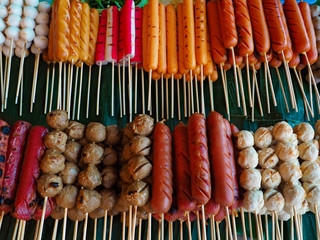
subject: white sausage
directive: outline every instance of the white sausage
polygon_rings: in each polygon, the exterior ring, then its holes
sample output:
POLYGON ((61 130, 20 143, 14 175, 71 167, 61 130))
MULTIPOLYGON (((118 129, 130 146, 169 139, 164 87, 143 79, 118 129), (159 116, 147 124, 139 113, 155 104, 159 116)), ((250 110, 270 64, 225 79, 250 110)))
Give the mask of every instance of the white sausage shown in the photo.
POLYGON ((23 13, 25 17, 32 17, 30 18, 35 19, 37 17, 38 13, 37 9, 31 6, 25 6, 23 10, 23 13))
POLYGON ((29 17, 25 17, 21 20, 20 24, 22 28, 29 28, 34 29, 35 27, 35 23, 34 19, 33 19, 29 17))
POLYGON ((34 33, 33 29, 29 28, 25 28, 20 31, 20 36, 22 40, 28 41, 32 41, 35 37, 35 31, 34 33))
POLYGON ((21 18, 21 16, 14 14, 10 15, 9 15, 6 21, 6 23, 8 26, 19 27, 21 18))
POLYGON ((5 33, 7 37, 7 38, 11 39, 12 37, 16 42, 19 38, 19 35, 20 29, 16 27, 8 27, 5 31, 5 33))
POLYGON ((50 18, 49 14, 47 13, 41 12, 43 13, 39 13, 36 19, 36 23, 39 24, 49 24, 50 18))
POLYGON ((41 1, 38 6, 38 10, 39 12, 43 12, 50 13, 51 9, 51 7, 49 3, 45 1, 41 1))
POLYGON ((22 7, 18 5, 14 4, 11 4, 8 8, 8 14, 10 15, 15 14, 21 16, 22 14, 22 7))
POLYGON ((7 8, 3 5, 0 5, 0 18, 4 19, 5 18, 8 16, 8 12, 7 8))

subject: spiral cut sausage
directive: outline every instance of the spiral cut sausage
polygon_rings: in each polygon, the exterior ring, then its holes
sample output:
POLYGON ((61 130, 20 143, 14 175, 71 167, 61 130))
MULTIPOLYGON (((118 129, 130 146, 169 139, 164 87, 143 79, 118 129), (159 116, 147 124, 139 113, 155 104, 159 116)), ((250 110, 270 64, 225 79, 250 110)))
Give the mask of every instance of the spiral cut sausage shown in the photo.
POLYGON ((207 50, 207 36, 206 38, 207 32, 207 27, 206 6, 206 1, 204 0, 196 0, 195 3, 195 32, 196 36, 195 40, 196 46, 196 63, 199 65, 205 65, 208 63, 207 50))
POLYGON ((82 62, 86 62, 88 58, 89 50, 90 30, 90 9, 88 4, 86 3, 82 3, 81 23, 80 32, 80 44, 79 61, 82 62))
POLYGON ((89 47, 88 58, 86 62, 87 65, 90 66, 94 65, 95 61, 96 48, 96 44, 98 35, 99 23, 99 14, 98 10, 93 8, 94 9, 90 9, 90 26, 89 43, 89 47))
POLYGON ((64 62, 68 60, 69 54, 70 42, 69 44, 70 31, 69 27, 70 23, 70 4, 69 0, 57 0, 56 12, 56 16, 55 23, 56 21, 55 34, 55 42, 56 40, 55 46, 54 55, 56 55, 56 59, 60 62, 64 62))
POLYGON ((184 64, 186 69, 189 70, 193 70, 196 66, 195 45, 195 37, 194 16, 194 9, 193 0, 184 0, 183 3, 183 15, 184 29, 183 33, 184 45, 183 52, 184 50, 184 64))
POLYGON ((167 5, 166 8, 166 25, 167 49, 167 72, 170 74, 176 74, 178 71, 178 52, 177 45, 177 19, 176 12, 173 5, 167 5))
POLYGON ((9 140, 10 130, 10 126, 4 121, 0 119, 0 194, 3 184, 4 177, 5 171, 5 165, 7 157, 8 146, 9 140))
POLYGON ((80 48, 80 27, 81 17, 82 5, 80 1, 76 0, 71 0, 71 4, 70 17, 71 15, 70 22, 70 36, 69 40, 70 46, 69 55, 69 59, 68 59, 71 64, 75 64, 78 61, 80 48))

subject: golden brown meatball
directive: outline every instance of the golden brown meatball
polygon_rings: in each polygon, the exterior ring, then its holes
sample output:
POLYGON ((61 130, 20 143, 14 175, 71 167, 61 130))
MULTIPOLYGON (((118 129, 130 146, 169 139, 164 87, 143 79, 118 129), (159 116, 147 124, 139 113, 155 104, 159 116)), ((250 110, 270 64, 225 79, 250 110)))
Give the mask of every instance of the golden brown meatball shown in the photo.
POLYGON ((117 145, 121 143, 121 133, 117 126, 118 125, 110 125, 105 128, 106 132, 106 136, 105 143, 107 145, 117 145))
POLYGON ((40 163, 40 168, 43 173, 51 173, 56 174, 65 169, 65 158, 63 155, 56 151, 51 149, 48 149, 46 152, 45 156, 42 159, 40 163))
POLYGON ((105 210, 109 211, 110 210, 114 207, 115 203, 116 203, 117 197, 114 190, 112 189, 104 189, 100 191, 101 197, 101 205, 100 207, 105 210))
POLYGON ((46 197, 53 197, 59 193, 62 190, 63 186, 62 180, 61 177, 58 176, 53 174, 44 174, 38 179, 37 184, 37 189, 41 196, 46 197))
POLYGON ((79 173, 78 180, 79 184, 85 188, 92 189, 93 189, 100 185, 102 180, 101 175, 97 167, 93 164, 88 164, 87 168, 79 173))
POLYGON ((78 174, 80 170, 76 164, 72 162, 66 162, 65 165, 65 169, 59 173, 59 177, 60 175, 64 184, 73 184, 77 180, 78 174))
POLYGON ((47 114, 46 119, 48 125, 52 128, 56 130, 63 130, 68 127, 68 122, 69 124, 68 118, 68 114, 66 111, 60 110, 56 110, 47 114))
POLYGON ((246 191, 243 196, 243 205, 244 209, 248 212, 253 212, 261 210, 263 208, 264 204, 263 192, 259 190, 255 190, 251 191, 246 191))
POLYGON ((128 163, 128 170, 134 180, 137 181, 144 179, 150 175, 152 171, 152 166, 147 159, 143 156, 139 156, 132 158, 128 163))
POLYGON ((281 176, 283 181, 291 183, 293 183, 299 180, 302 176, 302 174, 298 160, 293 160, 295 161, 285 162, 284 162, 280 165, 278 170, 281 176))
POLYGON ((105 209, 104 211, 103 209, 99 207, 100 208, 95 209, 93 212, 89 213, 89 217, 92 219, 98 219, 104 217, 105 213, 105 209))
POLYGON ((85 137, 81 139, 80 138, 79 142, 83 147, 90 143, 85 137))
POLYGON ((103 124, 96 122, 92 122, 88 124, 86 130, 86 135, 85 133, 86 138, 89 142, 93 142, 98 143, 104 141, 106 138, 106 131, 104 126, 103 125, 103 124))
POLYGON ((125 195, 126 198, 129 204, 132 205, 140 207, 146 204, 149 199, 149 188, 148 184, 142 181, 135 181, 135 182, 129 185, 126 190, 125 195))
POLYGON ((118 159, 118 155, 117 151, 113 148, 109 147, 107 147, 104 149, 103 160, 103 164, 104 166, 115 165, 117 163, 118 159))
POLYGON ((73 141, 68 141, 66 144, 65 152, 62 154, 65 156, 66 160, 71 161, 75 163, 77 163, 79 158, 80 158, 81 151, 82 147, 80 143, 73 141))
POLYGON ((268 169, 273 168, 278 164, 279 160, 278 156, 276 154, 274 149, 272 148, 265 148, 260 150, 259 149, 258 154, 259 166, 265 169, 268 169))
POLYGON ((294 133, 297 134, 298 139, 302 142, 306 142, 311 141, 314 137, 315 133, 313 127, 308 123, 301 123, 297 125, 296 125, 293 130, 294 133))
POLYGON ((85 219, 85 213, 82 212, 76 207, 73 208, 68 210, 68 218, 73 221, 81 221, 85 219))
POLYGON ((58 195, 55 196, 55 198, 57 205, 63 208, 67 208, 69 209, 74 207, 76 203, 78 193, 78 189, 76 186, 72 185, 65 185, 58 195))
POLYGON ((134 134, 140 135, 143 136, 147 136, 151 135, 152 132, 154 127, 154 120, 151 116, 144 114, 139 114, 132 123, 131 128, 134 134))
POLYGON ((81 189, 79 192, 76 205, 79 210, 84 213, 88 212, 89 213, 93 211, 99 207, 101 203, 101 196, 97 191, 93 190, 81 189))
POLYGON ((315 161, 317 158, 319 154, 319 152, 315 145, 313 143, 309 142, 304 142, 306 143, 302 143, 298 146, 299 152, 299 156, 302 160, 309 161, 315 161))
POLYGON ((276 153, 279 159, 283 161, 292 161, 298 158, 299 155, 298 146, 295 145, 288 142, 284 143, 280 142, 276 145, 276 153))
POLYGON ((67 135, 63 132, 59 130, 54 130, 56 131, 52 131, 47 134, 44 139, 44 143, 47 148, 55 150, 61 153, 62 153, 65 151, 67 139, 67 135))
POLYGON ((106 166, 102 171, 102 185, 106 188, 111 188, 117 183, 118 177, 118 172, 115 168, 111 166, 106 166))
POLYGON ((283 209, 285 201, 283 195, 279 192, 276 190, 272 189, 268 189, 264 194, 264 204, 268 211, 278 213, 283 209))
POLYGON ((128 164, 124 164, 126 165, 123 165, 120 171, 119 176, 120 174, 120 178, 123 182, 127 183, 130 183, 134 182, 134 181, 130 173, 129 172, 128 168, 128 164))
POLYGON ((66 130, 66 132, 68 136, 70 139, 79 140, 83 138, 85 134, 85 125, 82 124, 78 122, 72 121, 70 121, 69 125, 66 130))
POLYGON ((133 154, 136 155, 146 156, 150 154, 151 144, 152 143, 150 138, 142 136, 135 136, 135 137, 131 139, 129 145, 130 145, 130 149, 133 154))
POLYGON ((51 216, 53 219, 60 220, 64 218, 64 208, 60 207, 61 206, 56 206, 53 210, 51 214, 51 216))
POLYGON ((83 162, 83 163, 87 164, 91 163, 92 164, 100 164, 101 161, 103 156, 104 150, 103 148, 94 143, 89 143, 91 144, 87 144, 83 149, 81 153, 81 159, 83 162))
POLYGON ((255 168, 258 164, 258 154, 254 148, 253 147, 249 147, 249 148, 244 149, 239 152, 238 159, 238 163, 240 167, 246 169, 251 168, 255 168))

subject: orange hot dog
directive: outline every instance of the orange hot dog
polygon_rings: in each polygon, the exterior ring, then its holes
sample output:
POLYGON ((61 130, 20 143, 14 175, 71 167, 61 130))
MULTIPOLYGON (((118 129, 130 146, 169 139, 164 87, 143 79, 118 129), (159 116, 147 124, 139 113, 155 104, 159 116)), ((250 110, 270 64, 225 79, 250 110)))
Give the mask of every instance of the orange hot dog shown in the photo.
POLYGON ((98 35, 99 23, 99 12, 97 9, 93 8, 91 9, 90 10, 90 34, 89 47, 89 51, 88 58, 86 62, 87 65, 90 66, 94 65, 95 61, 96 45, 98 35))
POLYGON ((55 34, 56 48, 55 53, 56 57, 59 62, 64 62, 68 60, 69 52, 69 39, 70 31, 69 27, 70 21, 70 4, 69 0, 59 0, 57 1, 56 20, 55 18, 56 24, 55 34))
POLYGON ((196 76, 198 76, 198 80, 200 80, 200 77, 199 77, 201 73, 201 70, 200 65, 196 65, 195 69, 192 71, 192 74, 196 76))
POLYGON ((273 53, 273 56, 271 60, 270 62, 269 60, 269 66, 273 68, 277 68, 281 66, 282 65, 282 61, 280 61, 280 60, 275 53, 274 55, 273 53))
POLYGON ((177 18, 175 9, 172 4, 171 6, 170 4, 166 6, 166 27, 167 33, 166 31, 167 37, 167 72, 170 74, 175 74, 178 72, 178 68, 177 37, 177 18))
POLYGON ((234 64, 230 64, 228 61, 224 64, 223 68, 226 72, 227 71, 231 69, 233 65, 234 64))
POLYGON ((214 82, 218 79, 218 73, 217 69, 216 64, 213 64, 213 73, 208 76, 210 76, 210 80, 214 82))
POLYGON ((173 78, 178 80, 182 79, 183 75, 181 73, 177 73, 173 76, 175 77, 173 78))
POLYGON ((70 21, 70 36, 69 40, 70 44, 69 57, 68 61, 72 64, 74 64, 78 61, 80 48, 80 27, 81 19, 82 5, 80 1, 76 0, 71 0, 70 21))
POLYGON ((207 50, 207 36, 206 38, 207 32, 207 28, 206 5, 206 1, 204 0, 195 0, 195 21, 196 39, 195 37, 196 45, 196 63, 199 65, 205 65, 208 63, 207 50))
POLYGON ((183 12, 183 3, 179 3, 177 6, 177 10, 178 28, 178 51, 179 63, 178 61, 179 67, 179 72, 182 74, 187 74, 188 72, 188 71, 185 66, 184 61, 184 36, 183 38, 184 31, 183 12))
POLYGON ((184 39, 184 49, 183 47, 184 55, 184 64, 186 69, 188 70, 192 70, 196 67, 195 46, 195 38, 194 17, 194 11, 193 0, 184 0, 183 3, 183 17, 184 29, 183 33, 184 39))
POLYGON ((159 42, 159 4, 158 0, 150 0, 149 3, 149 19, 150 23, 149 28, 150 33, 148 42, 149 54, 148 68, 152 70, 156 70, 158 66, 158 62, 159 42))
MULTIPOLYGON (((292 44, 288 27, 283 8, 283 6, 280 1, 281 0, 278 0, 279 9, 282 22, 285 32, 287 40, 287 47, 284 52, 284 57, 287 62, 288 62, 292 59, 293 55, 292 44)), ((282 54, 281 57, 280 59, 282 59, 282 54)))
POLYGON ((142 64, 145 71, 149 71, 149 52, 148 43, 149 39, 148 26, 149 8, 149 6, 150 5, 146 4, 143 9, 143 15, 142 32, 142 36, 145 36, 143 37, 142 38, 142 49, 143 59, 142 64))
POLYGON ((54 61, 55 45, 56 41, 55 40, 55 31, 56 13, 56 6, 58 1, 54 1, 52 7, 51 17, 49 33, 48 46, 48 61, 52 62, 54 61))
POLYGON ((166 38, 166 13, 164 4, 160 3, 159 6, 159 45, 158 62, 158 66, 157 71, 159 74, 163 74, 167 72, 167 63, 166 38))
POLYGON ((88 59, 89 50, 90 28, 90 9, 88 4, 86 3, 82 3, 81 23, 80 32, 80 44, 79 61, 84 62, 88 59))
POLYGON ((297 66, 297 70, 299 71, 303 70, 306 66, 305 64, 301 63, 297 66))
POLYGON ((207 76, 211 75, 212 73, 213 75, 214 69, 214 65, 212 59, 211 51, 211 47, 210 36, 208 32, 208 27, 207 30, 207 54, 208 62, 203 68, 203 74, 207 76))
POLYGON ((161 76, 157 71, 153 71, 152 74, 152 79, 154 80, 158 80, 162 77, 161 76))
POLYGON ((259 61, 264 62, 268 61, 268 62, 272 60, 273 54, 274 53, 270 50, 265 54, 267 55, 260 55, 259 57, 259 61))
MULTIPOLYGON (((243 56, 240 56, 236 50, 235 52, 235 62, 236 66, 240 66, 243 61, 243 56)), ((230 50, 228 50, 228 62, 231 64, 233 64, 233 58, 232 51, 230 50)))
POLYGON ((288 63, 290 68, 295 68, 299 65, 300 61, 300 56, 295 50, 293 53, 293 57, 289 63, 288 63))

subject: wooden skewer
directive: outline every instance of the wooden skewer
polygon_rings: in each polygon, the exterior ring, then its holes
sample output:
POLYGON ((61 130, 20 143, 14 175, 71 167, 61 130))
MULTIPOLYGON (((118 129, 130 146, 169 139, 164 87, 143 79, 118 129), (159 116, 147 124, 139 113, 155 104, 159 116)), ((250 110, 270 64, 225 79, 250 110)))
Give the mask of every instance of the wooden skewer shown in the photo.
POLYGON ((106 209, 104 213, 104 217, 103 232, 103 240, 107 239, 106 238, 107 226, 107 219, 108 221, 107 216, 108 212, 106 209))
POLYGON ((138 240, 141 240, 141 231, 142 223, 142 219, 139 219, 139 223, 138 236, 138 240))
POLYGON ((78 225, 78 221, 76 220, 74 225, 74 229, 73 240, 76 240, 77 239, 78 225))
POLYGON ((132 205, 130 205, 129 208, 129 214, 128 218, 129 217, 128 232, 128 240, 131 240, 132 238, 132 205))
MULTIPOLYGON (((52 240, 56 240, 57 233, 58 225, 59 220, 57 219, 55 219, 54 227, 52 235, 52 240)), ((38 225, 38 220, 37 222, 37 227, 38 225)), ((36 240, 36 239, 37 238, 33 239, 36 240)))
POLYGON ((237 240, 237 233, 236 224, 235 215, 233 211, 232 214, 232 225, 233 231, 234 239, 237 240))
POLYGON ((230 49, 232 53, 233 63, 234 74, 235 82, 236 90, 237 102, 239 108, 240 106, 240 97, 239 93, 238 78, 237 73, 235 59, 235 55, 234 50, 235 49, 231 48, 230 49))
POLYGON ((194 80, 195 84, 195 86, 196 98, 195 96, 196 100, 197 112, 200 113, 199 103, 199 99, 198 96, 199 98, 198 88, 198 84, 197 75, 195 75, 195 82, 194 80))
POLYGON ((193 87, 193 82, 192 69, 190 72, 190 86, 191 102, 191 114, 190 114, 191 116, 194 112, 194 97, 193 92, 194 94, 193 87))
POLYGON ((188 82, 188 107, 189 105, 188 112, 188 116, 191 116, 192 112, 191 114, 191 82, 188 82))
POLYGON ((210 216, 211 230, 211 240, 216 240, 216 233, 215 224, 214 215, 212 215, 210 216))
POLYGON ((297 215, 295 206, 293 206, 293 209, 295 221, 295 225, 296 229, 297 237, 298 240, 301 240, 301 236, 300 231, 299 222, 298 215, 297 215))
POLYGON ((94 221, 94 227, 93 240, 96 240, 97 238, 97 218, 95 218, 94 221))
POLYGON ((42 236, 43 227, 44 221, 45 216, 46 208, 48 197, 46 197, 45 196, 44 201, 43 207, 42 214, 40 222, 38 237, 38 240, 41 240, 42 236))
MULTIPOLYGON (((80 73, 79 91, 78 100, 78 105, 77 116, 77 120, 81 119, 80 118, 81 101, 82 90, 83 74, 83 62, 81 62, 80 73)), ((98 94, 97 92, 97 99, 100 99, 100 90, 98 94)), ((99 115, 99 110, 97 110, 97 115, 99 115)), ((97 106, 97 109, 99 109, 99 103, 97 106)))
POLYGON ((171 79, 171 118, 174 118, 174 100, 175 102, 174 93, 174 74, 172 74, 171 79))
POLYGON ((266 53, 264 54, 265 56, 265 61, 266 59, 265 63, 268 77, 269 81, 269 84, 273 100, 274 104, 274 106, 277 106, 277 103, 274 91, 274 87, 273 86, 271 74, 268 61, 267 58, 266 53))
POLYGON ((122 77, 122 102, 123 106, 122 111, 123 109, 123 114, 125 117, 126 113, 126 96, 125 94, 126 90, 126 86, 125 88, 126 84, 125 71, 125 58, 123 62, 122 77))
POLYGON ((17 240, 20 240, 21 239, 22 229, 23 224, 23 220, 20 220, 18 229, 18 233, 17 240))
POLYGON ((282 239, 281 236, 281 234, 278 221, 278 216, 276 212, 273 212, 274 216, 275 214, 275 219, 276 229, 277 237, 278 239, 282 239))
POLYGON ((112 239, 112 235, 113 223, 113 215, 111 215, 110 218, 109 233, 109 238, 107 239, 111 240, 112 239))
MULTIPOLYGON (((304 107, 306 115, 308 121, 310 121, 309 115, 309 111, 308 111, 306 103, 306 99, 303 99, 304 107)), ((299 77, 296 69, 295 67, 294 70, 297 80, 298 81, 302 83, 302 79, 300 79, 300 75, 299 77)), ((303 83, 302 86, 303 88, 303 83)))
MULTIPOLYGON (((38 75, 39 64, 40 54, 36 54, 35 59, 34 71, 33 78, 32 92, 31 97, 30 108, 30 112, 34 111, 33 110, 33 104, 35 100, 36 90, 38 75)), ((18 88, 17 91, 16 102, 17 104, 18 98, 18 88)), ((40 51, 38 48, 38 52, 40 51)), ((24 50, 23 50, 24 52, 26 51, 24 50)), ((20 79, 19 77, 18 79, 20 79)), ((22 79, 22 76, 21 77, 22 79)), ((18 83, 19 85, 19 82, 18 83)))
MULTIPOLYGON (((112 83, 111 88, 111 115, 113 118, 114 114, 114 61, 112 61, 112 80, 111 85, 112 83)), ((136 75, 137 73, 137 64, 136 66, 136 75)))
POLYGON ((169 112, 169 87, 168 78, 166 78, 166 111, 167 119, 171 118, 170 117, 169 112))
POLYGON ((88 80, 87 98, 86 111, 86 118, 90 117, 89 116, 89 112, 90 100, 90 96, 91 82, 91 78, 92 66, 90 65, 89 67, 88 80))
POLYGON ((213 82, 211 80, 211 76, 208 76, 208 80, 210 95, 211 110, 212 111, 214 111, 214 107, 213 92, 213 82))
POLYGON ((178 119, 180 122, 181 118, 181 114, 180 101, 180 88, 179 79, 177 79, 177 97, 178 111, 178 119))
POLYGON ((78 82, 78 77, 79 67, 76 67, 76 71, 75 82, 74 99, 73 102, 74 100, 73 105, 73 115, 72 119, 75 119, 76 105, 77 94, 78 82))
MULTIPOLYGON (((50 68, 48 63, 47 67, 46 82, 46 87, 45 98, 44 113, 45 115, 47 112, 48 96, 49 86, 49 78, 50 68)), ((68 110, 68 114, 70 114, 69 112, 68 110)), ((70 119, 70 116, 69 117, 70 119)))
POLYGON ((63 73, 63 96, 62 100, 63 98, 62 109, 65 110, 66 110, 66 86, 67 76, 66 78, 67 72, 66 63, 63 63, 64 70, 63 73))
POLYGON ((21 221, 22 222, 22 226, 21 230, 22 228, 21 232, 21 236, 20 240, 23 240, 24 238, 25 233, 26 221, 21 221))
POLYGON ((66 234, 67 222, 67 218, 68 208, 65 208, 64 211, 63 226, 62 236, 62 240, 65 240, 66 234))
POLYGON ((188 116, 187 105, 187 98, 186 83, 186 76, 187 75, 183 74, 183 81, 184 97, 184 116, 186 117, 188 116))
POLYGON ((13 234, 12 240, 15 240, 17 235, 17 232, 20 220, 18 219, 16 219, 16 221, 13 234))
POLYGON ((275 217, 273 213, 271 214, 272 216, 272 240, 275 240, 275 235, 276 237, 275 230, 276 232, 275 227, 275 217))
POLYGON ((288 82, 290 96, 292 108, 295 109, 296 107, 295 96, 292 83, 291 75, 289 69, 288 63, 285 59, 283 50, 281 53, 282 55, 283 63, 285 68, 285 72, 287 79, 287 84, 288 82))
POLYGON ((189 240, 192 240, 191 226, 190 217, 190 213, 188 212, 186 212, 187 216, 187 226, 189 238, 189 240))
POLYGON ((129 120, 131 123, 132 119, 132 74, 131 76, 132 71, 132 67, 130 63, 130 58, 128 58, 128 77, 129 85, 128 83, 129 93, 129 120))
MULTIPOLYGON (((314 112, 313 103, 313 96, 312 85, 311 76, 309 73, 309 93, 311 106, 312 112, 314 112)), ((301 74, 301 70, 299 70, 299 77, 301 74)), ((319 101, 316 102, 319 104, 319 101)))
POLYGON ((251 116, 251 121, 254 122, 254 119, 255 115, 254 117, 255 103, 255 79, 254 75, 255 73, 253 69, 252 74, 253 74, 252 79, 252 101, 251 116))
POLYGON ((21 90, 20 99, 19 114, 19 116, 22 116, 23 106, 23 77, 22 75, 21 83, 21 87, 20 92, 21 90))
POLYGON ((220 240, 220 231, 219 222, 216 221, 217 237, 217 240, 220 240))
POLYGON ((259 88, 256 75, 256 71, 254 68, 253 73, 253 79, 254 77, 256 91, 258 103, 260 111, 261 118, 262 117, 264 116, 263 112, 263 108, 262 107, 260 95, 259 90, 259 88))
POLYGON ((250 239, 253 239, 252 225, 251 214, 252 213, 248 212, 249 222, 249 227, 250 235, 250 239))
POLYGON ((200 86, 201 92, 201 111, 204 116, 205 116, 205 105, 204 92, 204 88, 203 84, 204 82, 203 69, 203 65, 200 66, 201 76, 200 86))
POLYGON ((257 232, 258 240, 261 240, 261 235, 259 223, 257 212, 255 210, 254 215, 255 215, 256 227, 257 232))
POLYGON ((134 113, 137 114, 137 89, 138 85, 137 87, 138 81, 138 65, 136 61, 135 66, 135 102, 134 100, 135 104, 134 109, 134 113))
POLYGON ((279 69, 280 68, 276 67, 276 70, 279 82, 281 89, 284 99, 286 107, 288 114, 290 111, 288 105, 287 99, 286 96, 283 85, 280 73, 279 74, 279 69))
POLYGON ((121 73, 120 64, 118 64, 118 76, 119 92, 119 106, 120 118, 124 117, 123 116, 122 105, 122 99, 121 84, 121 73))
MULTIPOLYGON (((226 240, 229 240, 229 230, 228 232, 229 228, 227 224, 225 226, 225 230, 226 240)), ((225 218, 225 223, 227 221, 225 218)), ((232 238, 232 235, 231 236, 232 238)))
POLYGON ((284 233, 283 222, 281 219, 280 224, 281 229, 280 227, 281 235, 281 240, 284 239, 284 237, 283 239, 284 233))
MULTIPOLYGON (((1 103, 3 106, 4 102, 5 86, 3 71, 2 60, 2 55, 1 53, 0 62, 0 76, 1 92, 1 103)), ((2 45, 0 45, 0 51, 2 54, 2 45)))
POLYGON ((11 40, 9 54, 8 64, 6 70, 7 68, 6 72, 6 76, 5 91, 4 108, 5 110, 7 106, 8 95, 9 91, 10 80, 11 66, 13 51, 13 38, 11 38, 11 40))
POLYGON ((180 222, 180 239, 182 240, 183 238, 183 221, 182 220, 178 221, 180 222))
POLYGON ((135 238, 136 221, 137 219, 137 206, 134 206, 133 214, 132 229, 133 227, 132 234, 132 240, 136 239, 135 238))
POLYGON ((158 225, 158 240, 161 240, 161 220, 159 220, 158 225))
POLYGON ((125 228, 126 216, 126 212, 123 212, 122 215, 122 222, 123 220, 122 227, 122 240, 123 240, 127 239, 125 237, 125 232, 126 232, 125 228))
POLYGON ((265 214, 265 228, 266 236, 266 240, 269 240, 269 236, 268 223, 268 216, 269 215, 265 214))
POLYGON ((319 220, 319 216, 318 209, 317 205, 314 204, 315 215, 316 223, 317 235, 317 239, 320 239, 320 233, 319 224, 320 224, 319 220))
POLYGON ((144 72, 142 66, 141 69, 141 79, 142 95, 142 113, 145 114, 145 94, 144 79, 144 72))
POLYGON ((164 240, 164 213, 162 213, 161 216, 161 240, 164 240))
POLYGON ((164 113, 165 109, 164 104, 164 83, 163 74, 161 74, 161 118, 164 119, 164 113))
POLYGON ((266 64, 264 64, 264 72, 265 82, 266 96, 267 108, 267 112, 270 113, 270 106, 269 93, 268 80, 267 71, 266 64))
POLYGON ((245 98, 243 84, 242 73, 238 65, 237 68, 237 69, 239 77, 239 82, 241 94, 243 108, 244 116, 247 116, 247 111, 245 98))
POLYGON ((6 56, 5 64, 4 79, 5 77, 4 82, 4 87, 2 91, 3 91, 3 96, 1 108, 2 113, 4 111, 5 101, 6 84, 7 70, 8 61, 8 57, 6 56))
POLYGON ((206 224, 205 215, 204 205, 201 206, 202 214, 202 238, 203 240, 207 240, 206 228, 206 224))
POLYGON ((62 86, 62 69, 63 67, 62 62, 59 62, 59 71, 58 86, 57 102, 57 109, 62 109, 62 98, 61 100, 62 96, 61 94, 62 86))
MULTIPOLYGON (((241 218, 243 232, 243 236, 245 240, 247 240, 246 226, 245 221, 244 211, 243 207, 240 208, 241 218)), ((252 99, 254 99, 253 97, 252 99)))
POLYGON ((196 211, 197 219, 197 225, 198 239, 201 240, 201 231, 200 222, 199 211, 196 211))
POLYGON ((229 213, 229 209, 226 205, 225 208, 227 220, 228 230, 229 228, 230 239, 233 240, 232 233, 231 223, 229 213))
POLYGON ((156 97, 155 95, 156 101, 156 112, 155 110, 156 116, 156 122, 160 121, 159 120, 158 107, 158 81, 160 81, 156 79, 155 81, 154 79, 155 83, 155 93, 156 97))
POLYGON ((169 240, 173 240, 173 222, 171 221, 169 221, 169 240))
POLYGON ((294 234, 294 223, 293 216, 291 216, 290 220, 291 234, 291 240, 294 240, 295 239, 294 234))
POLYGON ((152 221, 151 216, 152 218, 151 213, 148 213, 148 225, 147 236, 147 240, 151 240, 151 227, 152 221))
POLYGON ((227 115, 228 120, 230 120, 230 113, 229 106, 228 93, 226 80, 224 76, 224 73, 223 64, 220 64, 220 68, 222 80, 223 88, 224 92, 225 100, 227 115))
POLYGON ((150 69, 149 74, 149 80, 148 95, 148 103, 147 110, 150 111, 151 109, 151 104, 152 106, 151 101, 151 97, 152 81, 151 82, 152 78, 152 69, 150 69))
POLYGON ((301 213, 299 216, 300 229, 301 239, 303 239, 303 223, 302 218, 303 220, 301 213))
POLYGON ((98 117, 99 113, 100 97, 101 82, 102 68, 102 64, 100 61, 99 68, 98 78, 97 89, 97 93, 96 108, 96 114, 98 117))
POLYGON ((263 235, 264 237, 262 224, 262 219, 260 214, 258 214, 259 226, 262 240, 263 240, 263 235))
POLYGON ((86 213, 85 216, 84 224, 83 229, 83 240, 86 240, 87 232, 88 218, 88 213, 86 213))
POLYGON ((246 67, 247 81, 249 96, 249 104, 251 108, 253 104, 251 92, 252 91, 251 88, 250 76, 249 61, 249 57, 250 56, 246 55, 246 67))

